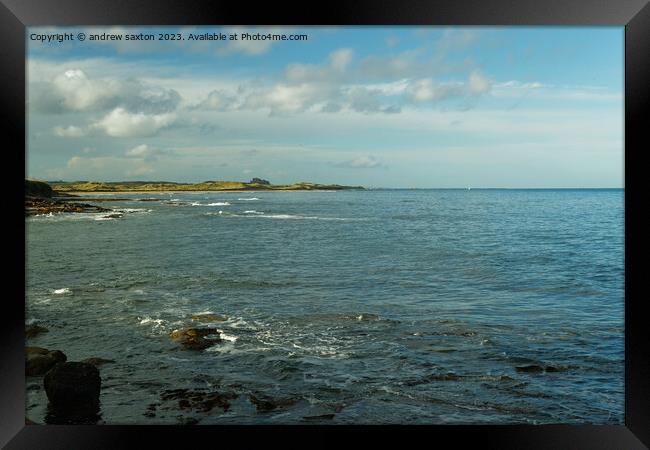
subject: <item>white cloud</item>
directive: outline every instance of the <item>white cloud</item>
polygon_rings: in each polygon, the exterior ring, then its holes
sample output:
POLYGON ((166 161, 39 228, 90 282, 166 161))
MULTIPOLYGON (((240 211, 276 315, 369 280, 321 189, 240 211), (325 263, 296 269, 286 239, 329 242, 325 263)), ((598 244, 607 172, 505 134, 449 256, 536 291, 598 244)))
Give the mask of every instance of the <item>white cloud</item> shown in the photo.
POLYGON ((53 129, 55 135, 59 137, 74 138, 85 136, 85 132, 82 128, 75 126, 62 127, 58 126, 53 129))
POLYGON ((472 71, 469 75, 467 82, 459 81, 455 81, 439 82, 431 78, 426 78, 413 81, 408 88, 409 98, 416 103, 437 101, 450 98, 457 98, 479 96, 488 93, 491 89, 491 82, 478 71, 472 71))
POLYGON ((470 94, 478 95, 486 93, 490 90, 491 84, 489 80, 483 75, 477 71, 472 71, 470 74, 468 84, 468 89, 470 94))
POLYGON ((340 72, 344 72, 349 65, 352 59, 353 55, 352 49, 347 48, 343 48, 335 51, 331 53, 329 59, 330 65, 335 71, 340 72))
POLYGON ((172 113, 168 113, 155 115, 149 115, 142 113, 131 113, 123 108, 116 108, 92 126, 103 131, 108 135, 114 137, 143 137, 152 136, 158 133, 158 131, 172 124, 176 119, 176 115, 172 113))
POLYGON ((181 101, 180 95, 174 90, 151 84, 132 78, 90 78, 85 71, 79 68, 66 68, 61 72, 52 75, 48 78, 41 75, 32 81, 30 69, 30 84, 28 92, 30 107, 39 112, 54 113, 90 111, 105 111, 118 107, 122 107, 132 111, 138 111, 150 113, 159 113, 173 111, 181 101))

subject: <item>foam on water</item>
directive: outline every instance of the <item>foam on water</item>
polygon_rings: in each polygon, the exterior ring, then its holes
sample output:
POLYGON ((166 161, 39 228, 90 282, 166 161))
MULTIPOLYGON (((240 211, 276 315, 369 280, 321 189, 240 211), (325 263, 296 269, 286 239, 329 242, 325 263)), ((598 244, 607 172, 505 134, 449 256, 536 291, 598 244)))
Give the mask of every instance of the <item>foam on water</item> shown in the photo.
POLYGON ((261 199, 254 197, 253 197, 251 198, 238 198, 239 201, 256 201, 261 199))
POLYGON ((62 288, 53 290, 53 293, 57 295, 61 295, 71 293, 71 292, 70 288, 69 288, 65 287, 67 288, 62 288))

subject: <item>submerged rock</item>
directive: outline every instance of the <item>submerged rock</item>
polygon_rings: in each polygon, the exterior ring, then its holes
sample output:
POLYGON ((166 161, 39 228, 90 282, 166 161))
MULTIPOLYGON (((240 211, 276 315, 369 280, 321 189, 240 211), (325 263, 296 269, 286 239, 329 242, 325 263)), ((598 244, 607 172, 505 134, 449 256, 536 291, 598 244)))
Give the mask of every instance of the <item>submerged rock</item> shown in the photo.
POLYGON ((311 416, 304 416, 303 419, 309 421, 326 420, 330 420, 334 418, 336 414, 332 413, 328 413, 330 414, 326 414, 311 416))
POLYGON ((38 325, 32 324, 34 325, 30 325, 26 326, 25 330, 25 334, 26 338, 31 338, 43 333, 50 331, 46 328, 38 325))
MULTIPOLYGON (((181 409, 194 409, 203 412, 207 412, 212 411, 216 406, 226 411, 230 408, 230 400, 237 398, 237 395, 231 392, 206 391, 183 389, 164 390, 160 397, 162 401, 178 400, 177 406, 181 409)), ((148 412, 154 413, 158 404, 153 404, 148 407, 148 412)))
POLYGON ((224 321, 228 320, 227 317, 215 314, 198 314, 193 316, 192 315, 191 320, 195 321, 210 322, 220 321, 224 321))
POLYGON ((532 365, 520 366, 515 367, 517 372, 528 373, 541 373, 545 372, 550 373, 559 372, 567 369, 565 367, 551 366, 545 366, 534 364, 530 364, 532 365))
POLYGON ((112 363, 116 362, 114 360, 95 357, 91 357, 83 360, 81 362, 88 364, 90 364, 96 367, 98 367, 104 364, 108 363, 112 363))
POLYGON ((272 411, 276 409, 288 407, 293 405, 297 403, 298 399, 292 398, 273 398, 268 396, 257 394, 249 394, 249 398, 252 404, 255 405, 257 412, 263 412, 272 411))
POLYGON ((66 355, 62 352, 58 350, 51 351, 40 347, 26 347, 25 352, 25 375, 30 376, 40 376, 45 374, 56 365, 60 363, 64 363, 67 359, 66 355))
POLYGON ((185 417, 179 416, 177 419, 178 424, 181 425, 195 425, 199 423, 199 420, 193 417, 185 417))
POLYGON ((186 329, 173 331, 170 335, 171 339, 181 344, 185 349, 192 350, 202 350, 222 342, 221 337, 211 338, 206 338, 206 336, 214 335, 219 336, 220 332, 215 328, 190 328, 186 329))
POLYGON ((379 316, 374 314, 370 314, 360 313, 362 314, 348 315, 344 315, 343 317, 344 319, 360 321, 375 321, 380 320, 379 316))
POLYGON ((99 409, 99 398, 101 386, 101 379, 98 369, 93 365, 82 362, 67 362, 55 365, 44 377, 44 386, 49 402, 50 417, 57 420, 50 420, 50 423, 88 423, 97 419, 97 413, 99 409))

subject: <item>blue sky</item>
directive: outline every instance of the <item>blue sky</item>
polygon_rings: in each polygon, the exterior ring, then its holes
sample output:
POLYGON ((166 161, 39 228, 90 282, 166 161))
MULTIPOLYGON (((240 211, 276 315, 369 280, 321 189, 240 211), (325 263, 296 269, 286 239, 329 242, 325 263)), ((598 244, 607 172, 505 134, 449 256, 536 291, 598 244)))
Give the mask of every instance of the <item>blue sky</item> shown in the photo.
POLYGON ((63 28, 40 27, 27 30, 28 126, 27 176, 47 180, 158 180, 183 181, 268 179, 275 183, 306 181, 385 187, 623 187, 623 27, 313 27, 293 28, 151 27, 63 28), (188 41, 189 33, 240 33, 306 34, 307 41, 188 41), (101 34, 180 33, 185 41, 90 42, 90 35, 101 34), (30 38, 32 34, 46 35, 85 32, 87 40, 44 43, 30 38))

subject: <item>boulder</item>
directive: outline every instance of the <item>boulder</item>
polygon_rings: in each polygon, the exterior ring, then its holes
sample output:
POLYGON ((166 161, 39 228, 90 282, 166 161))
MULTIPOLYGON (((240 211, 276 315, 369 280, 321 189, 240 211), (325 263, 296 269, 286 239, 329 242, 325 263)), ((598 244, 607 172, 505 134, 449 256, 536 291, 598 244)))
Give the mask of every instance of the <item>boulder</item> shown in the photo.
POLYGON ((77 416, 92 415, 98 410, 101 381, 98 369, 93 365, 82 362, 66 362, 55 365, 44 377, 44 387, 52 410, 57 411, 59 415, 73 415, 77 416))
POLYGON ((26 347, 25 352, 25 375, 30 376, 40 376, 45 374, 56 365, 60 363, 64 363, 67 359, 66 355, 62 352, 58 350, 51 351, 44 348, 36 347, 26 347))

